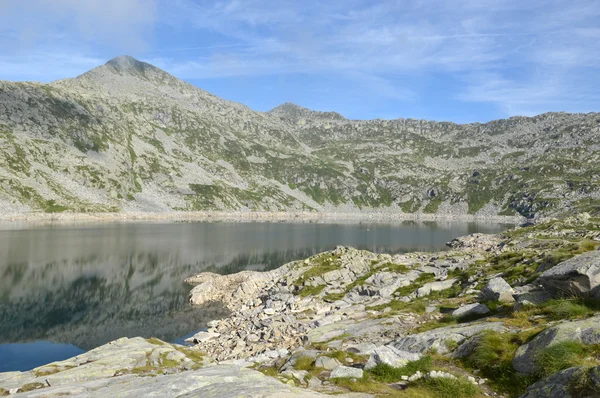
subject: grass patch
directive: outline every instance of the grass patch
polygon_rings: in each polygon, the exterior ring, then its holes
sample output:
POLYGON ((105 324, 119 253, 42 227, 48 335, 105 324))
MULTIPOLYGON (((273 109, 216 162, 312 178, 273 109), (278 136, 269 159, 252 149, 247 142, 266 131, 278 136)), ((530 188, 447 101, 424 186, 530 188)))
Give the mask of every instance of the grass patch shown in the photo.
POLYGON ((277 366, 269 366, 271 367, 260 368, 256 369, 265 375, 268 376, 273 377, 277 377, 279 373, 279 370, 277 366))
POLYGON ((366 372, 362 379, 344 378, 338 378, 330 380, 337 386, 344 388, 352 392, 377 394, 377 396, 390 397, 403 397, 402 392, 401 392, 390 387, 385 384, 372 380, 366 372))
POLYGON ((46 387, 46 385, 42 383, 36 382, 32 383, 28 383, 19 388, 17 392, 20 393, 32 391, 44 388, 46 387))
POLYGON ((390 383, 400 381, 402 376, 410 376, 419 371, 426 373, 433 369, 433 362, 431 357, 426 356, 418 360, 408 362, 405 366, 396 368, 384 363, 379 364, 367 372, 376 380, 381 382, 390 383))
POLYGON ((206 358, 206 353, 203 352, 193 348, 191 348, 180 346, 181 347, 175 346, 177 350, 185 355, 197 364, 201 366, 204 359, 205 356, 206 358))
POLYGON ((10 395, 9 391, 3 388, 0 388, 0 396, 8 396, 10 395))
POLYGON ((419 300, 410 302, 405 302, 397 300, 393 300, 389 303, 365 308, 368 310, 382 311, 386 308, 391 308, 391 312, 385 315, 393 315, 393 313, 404 312, 424 313, 426 311, 427 305, 425 302, 419 300))
POLYGON ((305 297, 313 295, 314 296, 319 294, 326 286, 327 285, 321 285, 317 286, 304 286, 297 294, 301 297, 305 297))
POLYGON ((468 367, 479 370, 483 376, 489 379, 489 384, 496 390, 507 394, 512 397, 520 396, 525 390, 536 379, 520 375, 515 371, 512 365, 512 360, 518 347, 532 337, 532 335, 503 333, 492 331, 487 331, 482 334, 473 353, 462 361, 468 367))
POLYGON ((579 342, 569 341, 564 341, 546 348, 536 356, 535 361, 538 368, 538 376, 541 378, 547 377, 561 370, 578 366, 589 366, 598 365, 598 361, 590 358, 598 357, 600 353, 600 345, 585 345, 579 342))
POLYGON ((427 283, 434 282, 436 279, 434 273, 421 273, 411 284, 403 287, 398 288, 395 293, 397 293, 403 296, 406 296, 410 294, 427 283))
POLYGON ((569 390, 573 396, 580 397, 589 397, 600 396, 600 390, 594 380, 597 376, 591 374, 595 371, 596 367, 585 367, 578 370, 577 372, 570 381, 569 386, 569 390))
POLYGON ((415 333, 425 332, 426 331, 442 327, 453 325, 458 323, 457 318, 450 315, 447 315, 439 319, 432 320, 426 323, 421 325, 415 329, 415 333))
POLYGON ((302 356, 298 358, 297 358, 294 364, 294 368, 297 370, 303 370, 308 371, 314 369, 315 359, 312 358, 307 356, 302 356))
POLYGON ((598 242, 590 240, 584 240, 579 243, 579 250, 583 252, 587 252, 596 250, 596 249, 600 244, 600 242, 598 242))
POLYGON ((361 355, 354 353, 349 352, 340 350, 333 350, 335 351, 325 352, 325 356, 336 359, 342 363, 342 364, 346 364, 348 358, 352 359, 352 363, 365 363, 369 360, 369 355, 361 355))
POLYGON ((155 345, 163 345, 166 343, 154 337, 147 339, 148 343, 155 345))
POLYGON ((427 378, 418 380, 415 384, 434 393, 434 396, 441 398, 467 398, 476 397, 480 392, 479 388, 464 378, 461 377, 456 379, 446 378, 427 378))

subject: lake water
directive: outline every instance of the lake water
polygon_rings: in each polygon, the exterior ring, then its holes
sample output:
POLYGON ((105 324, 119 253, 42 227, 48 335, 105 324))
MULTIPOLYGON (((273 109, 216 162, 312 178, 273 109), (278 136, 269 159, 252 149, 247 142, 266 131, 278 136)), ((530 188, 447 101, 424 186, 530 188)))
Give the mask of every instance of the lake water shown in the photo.
POLYGON ((346 223, 121 223, 45 226, 33 226, 25 224, 0 224, 0 371, 27 370, 53 361, 65 359, 123 336, 157 337, 167 341, 177 342, 203 328, 207 322, 225 314, 218 304, 200 309, 190 307, 186 299, 191 287, 182 283, 185 277, 204 271, 230 273, 245 269, 262 270, 275 268, 283 264, 343 245, 385 253, 396 253, 419 250, 444 250, 446 242, 458 236, 478 232, 494 233, 506 229, 506 225, 470 223, 416 223, 412 221, 394 224, 346 223))

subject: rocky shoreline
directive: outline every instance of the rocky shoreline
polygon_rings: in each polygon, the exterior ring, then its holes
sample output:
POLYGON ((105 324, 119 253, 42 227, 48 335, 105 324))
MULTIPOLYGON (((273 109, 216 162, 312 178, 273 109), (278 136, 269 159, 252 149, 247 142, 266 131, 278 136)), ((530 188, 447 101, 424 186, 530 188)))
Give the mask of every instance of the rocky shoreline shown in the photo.
POLYGON ((408 221, 469 222, 493 222, 511 224, 522 223, 526 218, 514 216, 480 215, 459 214, 451 215, 440 214, 388 212, 362 211, 358 212, 275 212, 198 211, 192 212, 178 211, 176 212, 131 212, 109 213, 44 213, 40 212, 4 213, 0 214, 0 221, 11 222, 42 223, 109 222, 140 221, 208 222, 217 222, 221 221, 234 222, 323 222, 323 223, 344 221, 355 222, 359 221, 372 222, 408 221))
POLYGON ((104 396, 129 390, 130 397, 151 387, 140 375, 156 375, 154 384, 166 396, 247 397, 320 396, 337 393, 355 397, 476 397, 484 396, 537 398, 566 397, 597 397, 600 389, 600 221, 586 214, 513 229, 497 235, 476 234, 452 240, 447 251, 434 253, 380 254, 344 247, 287 264, 270 272, 245 271, 231 275, 204 273, 185 279, 193 286, 189 302, 196 307, 219 301, 232 312, 227 317, 210 322, 207 329, 190 338, 191 349, 152 340, 119 340, 70 360, 22 373, 0 374, 0 392, 15 393, 25 385, 36 385, 31 391, 18 392, 23 396, 56 396, 65 395, 104 396), (129 358, 122 370, 107 359, 110 370, 97 377, 98 354, 109 359, 115 344, 120 347, 118 364, 129 358))

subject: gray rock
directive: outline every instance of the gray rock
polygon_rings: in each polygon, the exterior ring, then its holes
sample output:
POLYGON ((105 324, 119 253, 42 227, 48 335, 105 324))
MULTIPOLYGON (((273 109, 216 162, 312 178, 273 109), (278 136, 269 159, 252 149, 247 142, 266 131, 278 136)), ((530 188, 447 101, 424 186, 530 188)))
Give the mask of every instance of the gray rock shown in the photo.
POLYGON ((418 360, 423 356, 419 353, 413 353, 399 350, 391 346, 382 346, 374 348, 368 361, 364 369, 371 369, 380 364, 386 364, 395 367, 400 367, 405 366, 408 362, 418 360))
POLYGON ((130 375, 99 380, 78 382, 58 387, 51 387, 18 395, 24 397, 58 397, 68 395, 91 397, 157 397, 190 397, 217 398, 258 397, 268 398, 307 397, 324 397, 325 395, 315 392, 287 385, 274 378, 266 376, 257 371, 230 365, 219 365, 203 369, 171 375, 152 377, 138 377, 130 375))
POLYGON ((574 296, 587 296, 600 295, 600 251, 592 251, 572 258, 559 264, 543 273, 539 276, 538 281, 553 297, 574 296))
POLYGON ((451 288, 457 281, 457 279, 448 279, 444 281, 439 281, 427 283, 421 287, 417 289, 416 293, 416 297, 423 297, 428 295, 433 292, 442 291, 451 288))
POLYGON ((315 367, 322 368, 328 370, 332 370, 336 368, 342 364, 336 359, 325 356, 322 356, 317 358, 315 362, 315 367))
POLYGON ((543 303, 551 299, 552 297, 549 293, 544 290, 529 290, 531 291, 524 292, 517 294, 512 295, 515 299, 515 309, 518 310, 528 306, 535 306, 543 303))
POLYGON ((491 330, 501 332, 505 332, 508 330, 499 322, 484 322, 480 323, 475 323, 445 327, 407 336, 388 344, 388 346, 392 346, 398 350, 415 353, 424 353, 430 349, 436 349, 440 354, 444 354, 450 351, 447 345, 447 341, 453 341, 460 344, 468 338, 487 330, 491 330))
POLYGON ((512 295, 514 291, 510 285, 501 277, 496 277, 491 279, 488 283, 482 290, 480 296, 482 300, 494 301, 509 302, 515 301, 512 295))
POLYGON ((325 317, 321 319, 319 319, 314 322, 317 327, 319 327, 331 324, 338 322, 342 319, 341 315, 330 315, 325 317))
POLYGON ((191 337, 187 339, 185 339, 185 342, 193 344, 196 344, 207 341, 220 336, 220 334, 218 333, 206 332, 202 331, 197 333, 191 337))
POLYGON ((490 312, 489 308, 483 304, 477 303, 471 303, 473 304, 468 304, 461 307, 452 312, 452 316, 459 318, 462 318, 471 316, 484 315, 490 312))
POLYGON ((600 316, 596 316, 591 318, 579 321, 566 322, 546 329, 539 334, 528 343, 518 348, 512 363, 515 370, 521 373, 530 374, 538 370, 538 367, 535 360, 536 356, 546 348, 561 342, 569 341, 580 342, 587 345, 600 343, 600 316))
POLYGON ((339 366, 332 371, 329 377, 333 379, 336 378, 355 378, 359 379, 363 377, 363 370, 356 368, 344 366, 339 366))
POLYGON ((591 369, 575 367, 560 371, 544 379, 537 382, 529 387, 526 393, 520 398, 590 398, 597 397, 600 390, 600 367, 596 367, 591 369), (574 393, 571 385, 579 379, 583 379, 588 380, 588 391, 578 391, 574 393), (587 376, 584 372, 588 372, 587 376))

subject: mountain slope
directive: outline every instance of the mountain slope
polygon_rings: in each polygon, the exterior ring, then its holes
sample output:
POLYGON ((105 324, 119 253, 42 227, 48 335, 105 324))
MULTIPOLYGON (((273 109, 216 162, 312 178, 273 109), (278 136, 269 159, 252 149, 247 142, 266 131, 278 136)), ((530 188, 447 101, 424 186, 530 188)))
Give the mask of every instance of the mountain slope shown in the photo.
POLYGON ((0 82, 0 210, 4 212, 33 210, 44 211, 159 211, 220 209, 243 210, 380 210, 413 213, 534 215, 568 211, 572 208, 596 211, 599 202, 600 114, 546 114, 530 118, 519 117, 482 124, 461 125, 408 119, 360 121, 349 120, 334 112, 316 112, 287 103, 267 113, 255 112, 240 104, 226 101, 180 80, 155 67, 123 55, 76 78, 47 84, 0 82))

